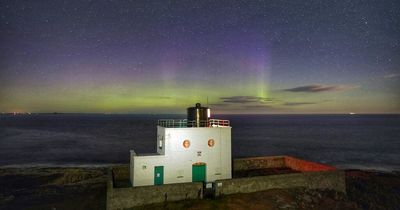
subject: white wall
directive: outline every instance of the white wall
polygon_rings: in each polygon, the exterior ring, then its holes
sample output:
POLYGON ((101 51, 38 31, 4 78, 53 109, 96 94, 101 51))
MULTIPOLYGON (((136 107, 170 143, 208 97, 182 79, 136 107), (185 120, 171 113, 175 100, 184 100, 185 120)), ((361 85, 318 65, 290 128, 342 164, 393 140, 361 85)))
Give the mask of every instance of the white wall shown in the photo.
POLYGON ((134 186, 154 185, 154 166, 164 166, 164 184, 187 182, 192 182, 192 164, 198 162, 202 162, 206 163, 206 181, 211 182, 216 180, 227 179, 231 179, 231 127, 211 127, 189 128, 166 128, 157 126, 157 152, 165 155, 141 156, 131 156, 131 165, 134 171, 131 175, 134 186), (183 148, 183 140, 190 140, 190 148, 183 148), (214 139, 215 144, 212 148, 208 146, 208 139, 214 139), (162 141, 162 147, 159 148, 160 138, 162 141), (201 154, 199 157, 199 151, 201 154))

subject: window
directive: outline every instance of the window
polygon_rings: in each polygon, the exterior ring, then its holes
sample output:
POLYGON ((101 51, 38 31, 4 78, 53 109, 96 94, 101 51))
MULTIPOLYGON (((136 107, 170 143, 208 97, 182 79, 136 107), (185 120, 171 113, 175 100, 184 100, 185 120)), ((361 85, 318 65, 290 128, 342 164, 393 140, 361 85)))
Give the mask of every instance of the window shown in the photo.
POLYGON ((189 148, 190 146, 190 141, 188 140, 184 140, 183 143, 183 147, 185 148, 189 148))
POLYGON ((215 143, 214 139, 209 139, 208 141, 208 145, 209 147, 213 147, 215 144, 215 143))

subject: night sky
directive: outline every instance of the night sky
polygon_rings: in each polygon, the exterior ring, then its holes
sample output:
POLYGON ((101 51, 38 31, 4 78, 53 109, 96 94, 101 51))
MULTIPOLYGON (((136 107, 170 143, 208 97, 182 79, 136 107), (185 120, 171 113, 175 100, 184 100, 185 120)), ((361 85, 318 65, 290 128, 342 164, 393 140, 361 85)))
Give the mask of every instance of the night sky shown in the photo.
POLYGON ((400 113, 400 0, 366 1, 343 0, 333 1, 324 0, 318 1, 163 1, 63 1, 51 0, 29 1, 1 0, 0 5, 0 112, 147 113, 185 113, 185 108, 197 102, 208 105, 218 113, 400 113))

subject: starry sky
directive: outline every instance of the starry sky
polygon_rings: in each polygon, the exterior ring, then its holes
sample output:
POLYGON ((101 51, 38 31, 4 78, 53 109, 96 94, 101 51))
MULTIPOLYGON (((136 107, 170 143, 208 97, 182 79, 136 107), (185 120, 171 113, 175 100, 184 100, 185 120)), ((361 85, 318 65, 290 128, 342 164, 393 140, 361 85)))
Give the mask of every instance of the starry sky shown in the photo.
POLYGON ((185 113, 185 108, 199 102, 212 108, 215 113, 264 114, 269 113, 400 113, 400 4, 399 0, 369 1, 343 0, 285 1, 172 1, 162 0, 143 1, 45 0, 35 1, 1 0, 0 8, 0 112, 61 112, 86 113, 185 113))

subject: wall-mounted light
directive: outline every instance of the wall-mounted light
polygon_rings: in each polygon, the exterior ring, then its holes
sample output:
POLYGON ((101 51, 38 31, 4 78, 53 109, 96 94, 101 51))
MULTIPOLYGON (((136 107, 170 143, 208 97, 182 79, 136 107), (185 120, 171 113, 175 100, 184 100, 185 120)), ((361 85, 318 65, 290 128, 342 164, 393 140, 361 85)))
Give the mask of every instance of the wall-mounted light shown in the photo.
POLYGON ((183 147, 185 148, 189 148, 190 146, 190 141, 188 140, 184 140, 183 143, 183 147))
POLYGON ((215 143, 214 139, 209 139, 208 141, 208 145, 209 147, 213 147, 215 144, 215 143))

